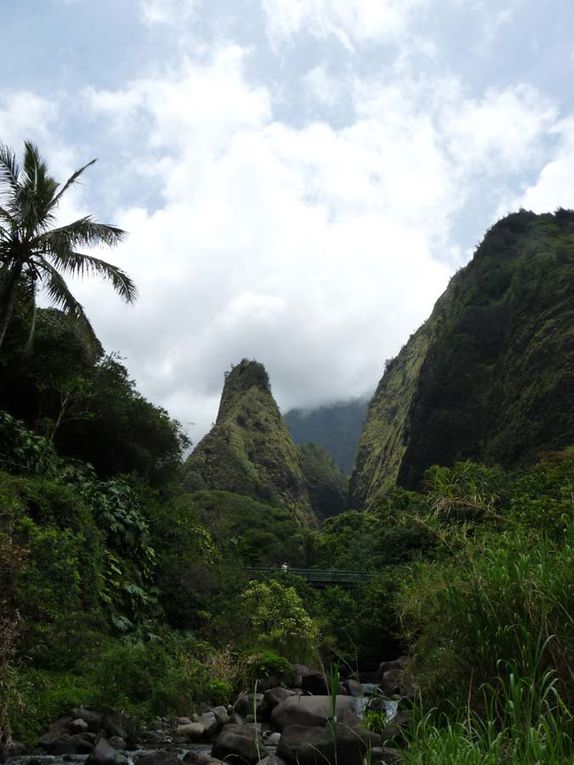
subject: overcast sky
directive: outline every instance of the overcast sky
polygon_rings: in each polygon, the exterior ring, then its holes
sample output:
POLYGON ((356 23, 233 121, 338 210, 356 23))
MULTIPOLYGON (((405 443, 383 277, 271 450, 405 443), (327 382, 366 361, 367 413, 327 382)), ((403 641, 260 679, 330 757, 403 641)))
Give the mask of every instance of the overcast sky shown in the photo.
POLYGON ((276 397, 283 409, 342 400, 374 389, 387 358, 393 356, 426 317, 454 271, 466 263, 488 227, 504 213, 523 206, 540 212, 574 205, 574 3, 570 0, 97 0, 20 0, 5 4, 1 47, 0 140, 19 149, 25 137, 36 141, 59 179, 94 156, 100 161, 86 173, 84 185, 61 210, 65 220, 90 211, 101 221, 116 223, 131 232, 125 244, 105 256, 128 271, 139 287, 139 303, 126 307, 104 283, 85 282, 76 289, 108 351, 119 351, 144 394, 179 418, 195 441, 214 421, 225 370, 244 357, 255 358, 267 366, 276 397))

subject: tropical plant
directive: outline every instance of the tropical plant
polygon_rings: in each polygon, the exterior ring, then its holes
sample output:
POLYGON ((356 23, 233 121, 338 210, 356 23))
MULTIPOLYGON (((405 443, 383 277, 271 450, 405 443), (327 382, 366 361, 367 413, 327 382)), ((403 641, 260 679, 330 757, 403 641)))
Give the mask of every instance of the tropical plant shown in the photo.
POLYGON ((136 297, 136 286, 121 269, 103 260, 78 251, 79 248, 103 245, 112 246, 120 242, 126 232, 114 226, 98 223, 89 215, 62 226, 56 225, 58 208, 64 194, 96 160, 92 161, 75 171, 64 184, 60 184, 49 174, 47 165, 35 145, 26 140, 22 167, 17 164, 15 153, 8 147, 0 144, 0 349, 4 341, 7 329, 19 298, 30 308, 32 317, 29 341, 33 338, 36 297, 42 287, 50 301, 77 321, 91 346, 97 348, 97 339, 82 306, 71 293, 63 276, 99 275, 107 279, 122 298, 131 303, 136 297))

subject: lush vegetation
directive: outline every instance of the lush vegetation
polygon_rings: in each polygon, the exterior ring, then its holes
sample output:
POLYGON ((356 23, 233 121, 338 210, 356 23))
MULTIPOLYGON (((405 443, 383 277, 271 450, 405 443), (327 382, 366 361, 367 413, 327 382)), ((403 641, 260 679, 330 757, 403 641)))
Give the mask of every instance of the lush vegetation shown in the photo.
MULTIPOLYGON (((184 465, 187 441, 178 423, 140 395, 120 359, 89 343, 74 317, 54 309, 32 310, 25 295, 18 293, 0 358, 0 733, 32 743, 52 719, 79 703, 128 713, 137 722, 158 715, 187 714, 205 704, 225 703, 260 679, 279 684, 294 679, 294 663, 335 663, 374 670, 380 661, 408 651, 419 689, 406 763, 553 763, 574 761, 571 657, 574 651, 574 450, 549 451, 534 464, 504 468, 457 460, 449 467, 429 466, 415 491, 384 484, 387 492, 374 491, 367 510, 345 510, 345 478, 319 446, 296 447, 282 422, 263 366, 245 360, 227 375, 217 426, 184 465), (282 565, 285 560, 290 567, 360 569, 375 575, 359 588, 314 590, 282 565), (272 575, 250 581, 244 570, 252 565, 272 568, 272 575), (311 508, 325 521, 319 529, 311 508)), ((369 411, 394 417, 388 457, 398 471, 401 429, 412 405, 422 356, 430 337, 424 329, 394 362, 369 411), (411 386, 413 398, 397 401, 394 413, 387 392, 411 386)), ((544 226, 569 227, 570 215, 542 216, 544 226)), ((501 232, 516 225, 522 233, 533 223, 529 216, 507 220, 501 232)), ((484 288, 506 296, 503 278, 484 288)), ((362 448, 377 435, 371 423, 362 448)))

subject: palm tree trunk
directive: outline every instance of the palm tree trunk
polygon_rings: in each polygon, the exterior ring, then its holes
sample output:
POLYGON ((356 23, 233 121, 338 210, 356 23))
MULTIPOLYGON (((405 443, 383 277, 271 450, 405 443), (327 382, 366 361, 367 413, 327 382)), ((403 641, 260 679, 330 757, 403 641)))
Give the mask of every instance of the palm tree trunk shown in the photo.
POLYGON ((5 288, 1 295, 0 312, 0 350, 3 344, 8 326, 13 314, 16 301, 17 291, 19 281, 22 271, 22 265, 18 263, 9 270, 7 275, 5 288))

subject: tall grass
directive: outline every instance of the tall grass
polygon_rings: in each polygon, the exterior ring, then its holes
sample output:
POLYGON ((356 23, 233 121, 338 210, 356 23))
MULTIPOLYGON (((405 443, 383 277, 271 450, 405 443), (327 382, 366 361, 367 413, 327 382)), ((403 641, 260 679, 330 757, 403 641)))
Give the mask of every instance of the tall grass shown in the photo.
POLYGON ((506 673, 503 668, 496 686, 483 688, 486 712, 483 716, 470 709, 449 715, 432 712, 422 717, 413 731, 405 765, 494 765, 564 765, 574 762, 573 718, 561 699, 556 686, 556 679, 551 672, 545 673, 537 684, 530 678, 520 678, 512 671, 506 673))
POLYGON ((402 619, 412 641, 416 672, 426 696, 436 705, 445 698, 464 706, 470 696, 474 707, 484 707, 481 686, 498 683, 501 659, 514 668, 516 676, 538 683, 546 672, 550 672, 565 701, 574 705, 574 673, 571 658, 574 654, 574 543, 574 524, 570 525, 561 544, 543 538, 533 531, 519 528, 496 534, 485 534, 461 543, 458 553, 449 560, 420 566, 412 571, 402 591, 402 619))

